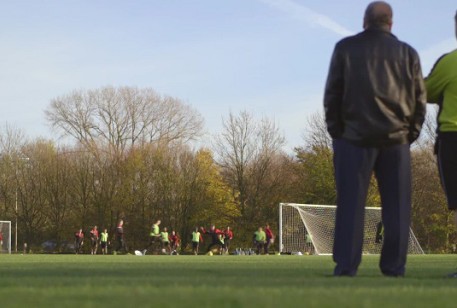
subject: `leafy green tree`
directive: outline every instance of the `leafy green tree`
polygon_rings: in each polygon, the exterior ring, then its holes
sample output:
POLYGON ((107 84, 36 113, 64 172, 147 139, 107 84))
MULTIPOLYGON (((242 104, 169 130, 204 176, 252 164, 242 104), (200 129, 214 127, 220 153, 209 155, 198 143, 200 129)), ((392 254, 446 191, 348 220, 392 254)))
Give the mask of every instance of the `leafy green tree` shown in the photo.
MULTIPOLYGON (((297 183, 297 188, 296 193, 297 203, 332 205, 336 204, 336 189, 334 175, 332 141, 326 129, 326 125, 322 114, 318 113, 311 116, 308 120, 308 129, 304 137, 304 146, 295 148, 296 160, 295 171, 297 183)), ((375 177, 373 176, 371 179, 367 197, 366 206, 376 207, 380 205, 380 198, 375 177)))

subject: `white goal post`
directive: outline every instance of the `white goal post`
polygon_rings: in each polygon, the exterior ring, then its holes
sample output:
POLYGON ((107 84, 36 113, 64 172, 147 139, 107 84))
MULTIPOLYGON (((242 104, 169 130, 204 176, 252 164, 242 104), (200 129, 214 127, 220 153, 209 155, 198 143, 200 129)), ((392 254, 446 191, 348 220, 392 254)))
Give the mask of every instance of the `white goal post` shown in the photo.
MULTIPOLYGON (((280 203, 279 207, 279 250, 283 253, 302 253, 309 254, 328 255, 332 254, 333 247, 334 225, 336 210, 336 206, 332 205, 317 205, 286 203, 280 203)), ((380 254, 382 245, 381 208, 375 207, 365 207, 365 214, 364 233, 363 254, 380 254)), ((414 234, 412 229, 410 229, 408 245, 408 254, 425 254, 414 234)))
POLYGON ((0 221, 0 253, 11 253, 11 221, 0 221))

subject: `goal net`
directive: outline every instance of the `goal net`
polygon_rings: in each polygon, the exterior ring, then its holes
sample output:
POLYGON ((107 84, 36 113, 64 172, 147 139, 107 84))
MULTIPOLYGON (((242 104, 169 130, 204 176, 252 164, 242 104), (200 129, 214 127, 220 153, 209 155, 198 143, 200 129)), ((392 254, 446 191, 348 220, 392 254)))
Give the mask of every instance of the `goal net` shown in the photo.
POLYGON ((0 221, 0 253, 11 253, 11 221, 0 221))
MULTIPOLYGON (((336 210, 336 206, 324 205, 314 205, 285 203, 281 203, 279 214, 279 241, 280 251, 286 253, 294 253, 317 254, 321 255, 332 254, 333 247, 334 225, 336 210)), ((383 230, 381 222, 381 208, 365 207, 365 214, 363 254, 380 254, 382 246, 383 230)), ((408 254, 422 254, 424 253, 411 228, 410 230, 408 248, 408 254)))

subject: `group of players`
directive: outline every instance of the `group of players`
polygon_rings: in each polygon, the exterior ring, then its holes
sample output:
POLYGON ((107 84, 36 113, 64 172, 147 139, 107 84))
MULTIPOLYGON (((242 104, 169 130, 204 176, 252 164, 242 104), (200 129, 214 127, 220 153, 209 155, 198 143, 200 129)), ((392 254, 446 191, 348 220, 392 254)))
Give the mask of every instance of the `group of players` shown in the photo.
MULTIPOLYGON (((206 254, 216 250, 218 254, 229 254, 230 244, 234 237, 233 232, 230 227, 219 229, 214 226, 216 225, 211 225, 209 229, 195 227, 191 235, 192 253, 198 256, 200 244, 203 243, 203 235, 208 235, 211 240, 206 250, 206 254)), ((178 254, 178 250, 181 244, 181 240, 177 232, 172 230, 170 234, 165 226, 160 232, 161 220, 157 220, 152 226, 149 235, 149 243, 147 247, 141 251, 141 255, 152 254, 178 254)), ((265 229, 261 227, 253 234, 253 243, 257 250, 257 254, 268 254, 270 245, 274 242, 274 235, 267 223, 265 229)), ((99 244, 101 248, 102 254, 108 254, 109 236, 106 228, 100 234, 96 225, 90 231, 90 240, 91 254, 97 254, 99 244)), ((114 253, 127 252, 124 236, 123 220, 120 220, 116 228, 114 238, 117 244, 114 253)), ((75 254, 81 253, 85 236, 83 230, 79 229, 75 234, 75 254)))
MULTIPOLYGON (((90 242, 91 254, 97 254, 99 243, 103 255, 108 254, 108 245, 110 245, 108 230, 105 228, 100 234, 96 225, 89 231, 90 237, 90 242)), ((120 220, 116 228, 115 235, 115 241, 117 242, 118 246, 114 253, 116 253, 123 249, 126 251, 126 248, 124 239, 123 220, 120 220)), ((75 234, 75 240, 74 245, 75 253, 78 254, 82 252, 82 248, 84 243, 85 235, 81 227, 75 234)))
POLYGON ((159 227, 162 221, 157 220, 152 226, 149 236, 149 244, 147 248, 143 250, 142 254, 145 255, 147 251, 152 249, 153 253, 156 254, 160 252, 160 248, 162 253, 167 254, 178 254, 178 249, 181 244, 181 240, 178 234, 173 229, 169 235, 168 230, 165 226, 161 232, 159 227))
MULTIPOLYGON (((90 230, 90 240, 91 254, 96 254, 98 249, 98 245, 100 244, 102 254, 108 254, 108 245, 109 245, 107 228, 102 231, 104 232, 99 233, 97 225, 90 230)), ((75 234, 75 243, 74 245, 75 249, 75 253, 77 254, 81 253, 84 241, 85 235, 82 229, 79 229, 75 234)))
MULTIPOLYGON (((196 256, 199 252, 200 243, 203 243, 203 239, 202 235, 206 234, 210 236, 211 242, 206 250, 209 252, 216 248, 217 248, 219 254, 227 254, 229 250, 231 240, 233 239, 233 233, 230 227, 221 230, 216 228, 215 225, 211 225, 210 229, 207 230, 203 227, 195 227, 191 234, 192 252, 196 256)), ((174 230, 169 237, 167 227, 160 231, 161 220, 157 220, 152 226, 149 236, 149 244, 147 248, 142 251, 143 256, 147 253, 157 254, 161 252, 167 254, 178 254, 177 250, 180 245, 180 239, 174 230), (173 239, 177 236, 177 240, 173 239)))

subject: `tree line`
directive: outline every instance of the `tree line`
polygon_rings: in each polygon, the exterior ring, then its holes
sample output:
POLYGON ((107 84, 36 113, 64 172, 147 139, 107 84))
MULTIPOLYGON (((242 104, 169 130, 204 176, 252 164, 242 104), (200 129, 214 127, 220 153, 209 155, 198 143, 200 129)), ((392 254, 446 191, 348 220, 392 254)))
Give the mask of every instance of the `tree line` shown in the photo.
MULTIPOLYGON (((57 242, 72 241, 74 232, 82 226, 86 232, 94 225, 113 231, 119 219, 124 219, 127 245, 132 249, 145 247, 152 223, 157 219, 162 219, 162 225, 177 231, 181 235, 183 246, 190 242, 190 234, 193 227, 214 224, 221 227, 229 226, 235 231, 234 246, 249 247, 253 231, 268 223, 278 232, 278 203, 283 202, 318 204, 335 204, 336 196, 333 175, 331 138, 327 134, 322 114, 314 114, 306 124, 303 142, 290 153, 284 152, 285 139, 275 122, 267 118, 259 119, 247 112, 231 113, 222 120, 223 128, 221 133, 211 137, 211 147, 196 147, 194 142, 203 136, 203 119, 197 110, 177 98, 160 95, 152 89, 142 89, 131 87, 105 87, 87 91, 80 90, 53 99, 45 112, 46 119, 66 143, 40 138, 31 140, 19 129, 6 126, 0 133, 0 220, 18 221, 18 238, 19 248, 25 242, 36 251, 40 251, 40 244, 49 238, 57 242)), ((442 193, 433 152, 433 112, 427 121, 420 141, 413 146, 413 201, 412 226, 423 249, 428 252, 453 252, 456 233, 442 193)), ((381 206, 374 176, 369 191, 367 206, 381 206)))

